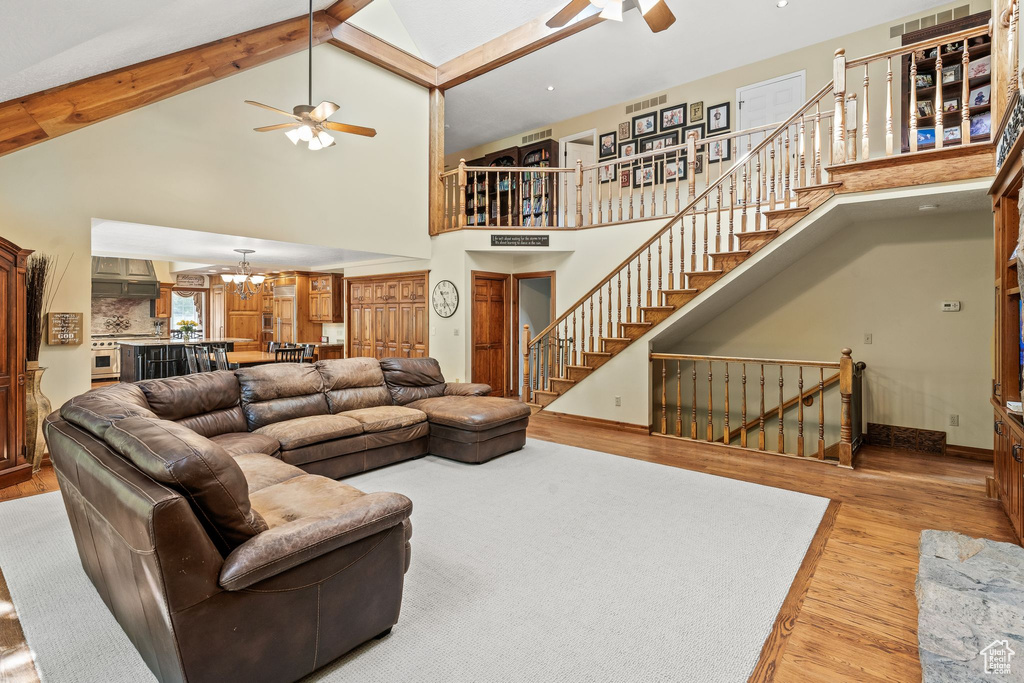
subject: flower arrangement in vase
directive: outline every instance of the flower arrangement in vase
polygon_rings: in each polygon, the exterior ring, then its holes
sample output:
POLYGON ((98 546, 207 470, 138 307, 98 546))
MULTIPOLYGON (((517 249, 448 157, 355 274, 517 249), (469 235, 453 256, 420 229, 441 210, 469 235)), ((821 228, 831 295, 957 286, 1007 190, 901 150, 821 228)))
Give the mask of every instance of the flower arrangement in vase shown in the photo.
POLYGON ((188 343, 193 336, 196 336, 199 326, 197 321, 185 319, 177 322, 176 325, 182 336, 184 342, 188 343))

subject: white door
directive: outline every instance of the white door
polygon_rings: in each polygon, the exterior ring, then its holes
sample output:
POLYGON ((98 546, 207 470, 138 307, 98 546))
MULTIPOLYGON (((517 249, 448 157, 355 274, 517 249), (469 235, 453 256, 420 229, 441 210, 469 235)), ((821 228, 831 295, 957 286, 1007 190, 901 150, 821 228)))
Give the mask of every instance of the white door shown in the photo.
MULTIPOLYGON (((577 160, 582 161, 584 167, 596 163, 596 130, 592 130, 560 139, 560 161, 563 168, 575 168, 577 160)), ((573 183, 570 181, 559 188, 560 197, 559 220, 564 215, 569 226, 573 226, 575 221, 576 189, 573 183)))
POLYGON ((211 288, 210 297, 209 326, 209 331, 206 338, 222 338, 225 334, 226 302, 224 286, 216 286, 211 288))
MULTIPOLYGON (((801 71, 739 88, 737 92, 737 105, 739 110, 737 130, 743 130, 775 123, 780 123, 791 117, 805 101, 805 89, 806 73, 801 71)), ((754 144, 764 137, 764 134, 752 138, 754 144)))

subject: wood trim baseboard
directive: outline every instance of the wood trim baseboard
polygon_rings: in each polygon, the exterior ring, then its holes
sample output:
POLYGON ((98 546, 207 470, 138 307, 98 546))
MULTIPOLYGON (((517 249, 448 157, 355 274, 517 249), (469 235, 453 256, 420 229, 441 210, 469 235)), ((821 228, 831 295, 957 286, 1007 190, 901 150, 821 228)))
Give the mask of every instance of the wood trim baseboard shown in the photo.
POLYGON ((641 425, 598 418, 550 411, 545 409, 544 413, 560 420, 574 423, 600 427, 622 431, 640 433, 645 435, 649 435, 649 427, 646 425, 641 425))
POLYGON ((993 450, 988 448, 982 448, 956 445, 947 443, 946 448, 946 455, 979 461, 988 462, 994 462, 994 457, 993 450))
POLYGON ((22 483, 31 479, 32 475, 32 463, 26 463, 21 465, 16 466, 0 471, 0 488, 4 488, 22 483))
POLYGON ((764 643, 757 663, 749 679, 759 683, 773 681, 775 673, 800 612, 812 578, 834 527, 842 503, 832 499, 829 503, 773 625, 770 633, 764 643))

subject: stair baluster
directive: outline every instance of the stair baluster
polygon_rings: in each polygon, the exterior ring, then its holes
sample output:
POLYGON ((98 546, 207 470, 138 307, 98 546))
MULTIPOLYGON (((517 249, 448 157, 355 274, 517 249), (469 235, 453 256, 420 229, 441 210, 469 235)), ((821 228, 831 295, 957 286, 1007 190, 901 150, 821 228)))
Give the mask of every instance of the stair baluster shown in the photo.
POLYGON ((529 324, 524 324, 523 335, 523 361, 524 365, 522 387, 522 401, 527 403, 531 402, 530 383, 530 343, 531 341, 529 324))
POLYGON ((780 363, 779 368, 779 392, 778 415, 778 447, 777 452, 781 453, 785 453, 784 418, 784 409, 785 405, 784 392, 784 376, 783 372, 784 368, 780 363))
POLYGON ((598 288, 598 317, 597 321, 598 341, 599 347, 597 350, 602 351, 605 349, 601 348, 600 340, 601 336, 603 335, 604 323, 603 288, 598 288))
POLYGON ((765 450, 765 413, 764 390, 765 385, 764 364, 760 364, 760 399, 759 422, 758 450, 765 450))
POLYGON ((589 352, 595 352, 595 344, 593 330, 594 332, 594 305, 593 294, 589 298, 589 322, 588 345, 589 352))
POLYGON ((676 360, 676 378, 677 398, 676 402, 677 406, 676 425, 675 432, 676 436, 682 437, 682 393, 681 364, 681 360, 676 360))
POLYGON ((691 415, 691 422, 690 439, 697 439, 697 366, 696 362, 692 362, 692 399, 691 404, 692 408, 691 415))
POLYGON ((661 433, 666 435, 667 431, 667 386, 666 367, 667 363, 663 360, 661 363, 661 406, 662 410, 661 423, 661 433))
POLYGON ((747 448, 747 386, 746 363, 743 363, 741 380, 742 386, 741 424, 741 446, 747 448))
POLYGON ((798 426, 797 453, 798 457, 803 457, 804 453, 804 390, 803 369, 802 366, 798 368, 798 426))
POLYGON ((608 336, 613 337, 617 336, 613 330, 621 328, 621 311, 622 307, 621 284, 621 270, 617 275, 617 303, 615 308, 616 312, 616 321, 617 325, 613 328, 611 312, 611 295, 609 291, 609 331, 608 336))
POLYGON ((706 434, 706 439, 709 443, 714 441, 713 403, 713 363, 709 359, 708 366, 708 416, 706 434))
POLYGON ((890 157, 894 152, 893 119, 893 81, 892 58, 888 56, 887 61, 886 96, 886 128, 885 143, 886 155, 890 157))
POLYGON ((730 407, 729 384, 730 379, 729 370, 729 363, 725 361, 724 368, 724 422, 723 426, 724 430, 723 440, 726 445, 729 445, 731 440, 730 427, 730 407))
POLYGON ((818 413, 818 444, 817 455, 818 459, 824 459, 824 451, 825 447, 824 438, 824 404, 823 400, 824 384, 824 368, 819 368, 819 380, 818 403, 819 412, 818 413))
MULTIPOLYGON (((652 290, 652 272, 651 263, 652 259, 651 246, 649 243, 647 249, 647 270, 646 293, 646 306, 651 308, 653 299, 652 290)), ((643 321, 642 313, 641 311, 641 316, 638 317, 638 321, 643 321)))
MULTIPOLYGON (((626 278, 626 323, 632 322, 632 305, 631 282, 631 274, 632 260, 630 259, 627 263, 626 278)), ((619 337, 623 336, 621 326, 620 324, 619 331, 619 337)))

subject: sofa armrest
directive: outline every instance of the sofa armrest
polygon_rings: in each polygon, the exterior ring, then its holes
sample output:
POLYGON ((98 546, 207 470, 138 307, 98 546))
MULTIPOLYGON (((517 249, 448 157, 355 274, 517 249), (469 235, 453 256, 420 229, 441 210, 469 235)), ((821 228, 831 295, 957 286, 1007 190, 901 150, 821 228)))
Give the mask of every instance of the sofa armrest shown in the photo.
POLYGON ((219 576, 219 585, 230 592, 240 590, 339 548, 400 524, 412 513, 412 501, 398 493, 377 492, 364 495, 338 508, 297 519, 262 532, 235 548, 225 560, 219 576))
POLYGON ((491 386, 487 384, 477 383, 447 383, 445 387, 445 396, 488 396, 492 390, 491 386))

